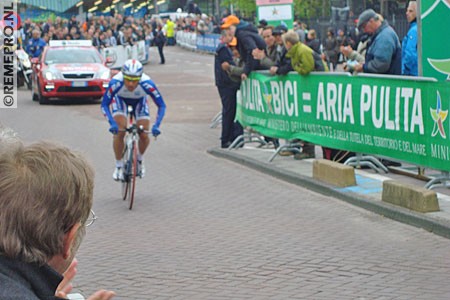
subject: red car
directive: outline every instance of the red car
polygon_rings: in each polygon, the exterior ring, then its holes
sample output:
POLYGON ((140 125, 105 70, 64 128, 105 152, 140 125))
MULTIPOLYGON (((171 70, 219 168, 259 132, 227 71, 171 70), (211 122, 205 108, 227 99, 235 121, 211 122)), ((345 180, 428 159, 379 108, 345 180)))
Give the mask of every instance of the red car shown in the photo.
POLYGON ((32 65, 33 70, 32 81, 32 99, 42 104, 47 103, 50 98, 98 98, 102 97, 109 83, 111 76, 111 70, 107 67, 108 61, 104 59, 96 48, 92 46, 91 41, 85 40, 61 40, 59 41, 51 41, 39 58, 32 58, 32 65))

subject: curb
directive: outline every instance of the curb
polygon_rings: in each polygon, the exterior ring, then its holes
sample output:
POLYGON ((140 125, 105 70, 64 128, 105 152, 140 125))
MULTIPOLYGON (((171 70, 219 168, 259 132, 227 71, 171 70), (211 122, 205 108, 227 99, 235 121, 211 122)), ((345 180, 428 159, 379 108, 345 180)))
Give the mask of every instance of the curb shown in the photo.
POLYGON ((450 239, 450 222, 437 218, 428 216, 400 207, 395 206, 384 202, 375 202, 358 194, 349 192, 345 193, 336 190, 336 187, 315 180, 310 177, 298 174, 278 167, 272 164, 264 162, 237 154, 237 150, 224 150, 217 148, 207 149, 207 153, 219 158, 223 158, 245 166, 282 180, 308 189, 324 195, 333 197, 351 204, 394 220, 426 230, 440 236, 450 239))

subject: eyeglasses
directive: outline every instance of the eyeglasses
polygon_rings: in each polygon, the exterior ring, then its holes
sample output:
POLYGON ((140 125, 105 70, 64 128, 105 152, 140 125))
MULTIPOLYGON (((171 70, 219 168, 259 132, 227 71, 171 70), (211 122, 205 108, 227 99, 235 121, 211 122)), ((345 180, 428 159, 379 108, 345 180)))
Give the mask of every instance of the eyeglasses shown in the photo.
POLYGON ((89 216, 85 223, 86 228, 87 227, 93 224, 98 217, 97 217, 95 213, 91 208, 89 216))
POLYGON ((126 75, 125 75, 122 77, 126 80, 131 81, 138 81, 142 78, 140 77, 132 76, 126 75))

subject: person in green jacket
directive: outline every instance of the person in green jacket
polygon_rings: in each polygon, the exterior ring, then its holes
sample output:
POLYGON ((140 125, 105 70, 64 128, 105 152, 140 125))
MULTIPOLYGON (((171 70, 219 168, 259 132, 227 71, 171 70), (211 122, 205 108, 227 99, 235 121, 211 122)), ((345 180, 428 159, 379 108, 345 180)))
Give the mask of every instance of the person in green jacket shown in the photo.
POLYGON ((175 24, 170 18, 166 20, 165 24, 165 28, 167 39, 167 44, 168 46, 172 46, 176 44, 175 37, 175 24))
POLYGON ((313 51, 311 48, 299 41, 299 37, 297 33, 292 30, 290 30, 282 35, 283 42, 285 46, 288 51, 286 57, 290 58, 293 69, 302 75, 306 75, 315 70, 315 63, 313 55, 313 51))
MULTIPOLYGON (((302 75, 306 75, 315 70, 315 62, 312 49, 306 45, 299 41, 299 36, 294 30, 290 30, 282 35, 282 39, 284 44, 287 51, 286 57, 290 58, 292 67, 295 71, 302 75)), ((296 140, 295 141, 302 143, 302 152, 294 154, 294 159, 300 160, 310 158, 315 158, 315 146, 311 143, 306 141, 296 140)))

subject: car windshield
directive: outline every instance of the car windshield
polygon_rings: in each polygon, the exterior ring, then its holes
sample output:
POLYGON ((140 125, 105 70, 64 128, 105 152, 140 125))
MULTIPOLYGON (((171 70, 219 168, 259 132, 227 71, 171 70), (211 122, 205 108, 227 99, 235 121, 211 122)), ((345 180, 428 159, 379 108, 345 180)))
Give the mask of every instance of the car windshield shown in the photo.
POLYGON ((73 63, 100 63, 102 62, 99 54, 96 49, 90 48, 70 48, 60 48, 48 49, 47 53, 45 57, 45 64, 50 65, 50 64, 73 63))

